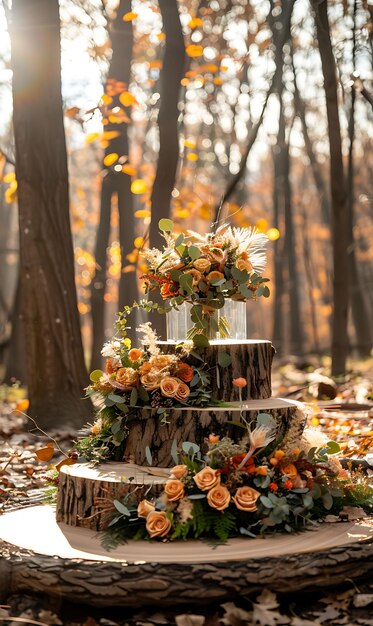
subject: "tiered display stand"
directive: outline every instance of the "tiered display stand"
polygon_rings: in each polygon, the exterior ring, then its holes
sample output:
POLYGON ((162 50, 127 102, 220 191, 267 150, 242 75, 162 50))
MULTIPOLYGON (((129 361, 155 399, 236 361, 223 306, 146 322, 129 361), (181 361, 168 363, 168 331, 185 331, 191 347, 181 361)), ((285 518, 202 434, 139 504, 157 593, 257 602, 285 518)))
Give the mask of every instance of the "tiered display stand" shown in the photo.
MULTIPOLYGON (((367 575, 373 568, 373 525, 366 521, 320 524, 305 532, 297 534, 278 534, 264 538, 235 538, 222 545, 211 545, 202 541, 130 541, 110 551, 104 549, 98 533, 105 524, 105 515, 99 514, 108 495, 112 498, 124 494, 129 477, 145 491, 150 485, 154 493, 160 491, 172 464, 172 445, 190 441, 203 445, 206 437, 213 432, 240 439, 239 427, 234 423, 243 418, 248 423, 256 419, 258 413, 270 413, 276 425, 276 438, 283 439, 294 424, 293 419, 299 408, 299 403, 271 398, 270 374, 273 351, 271 342, 246 340, 213 345, 202 356, 213 372, 218 366, 220 351, 229 352, 231 364, 219 370, 213 378, 214 395, 225 401, 233 400, 232 378, 244 376, 248 382, 243 403, 232 403, 228 406, 171 409, 165 425, 155 409, 144 409, 137 420, 130 425, 125 447, 123 463, 110 463, 96 467, 83 464, 62 467, 56 511, 50 506, 37 506, 10 512, 0 516, 0 546, 3 556, 0 562, 0 601, 13 592, 34 591, 65 598, 71 601, 100 606, 138 606, 146 604, 171 605, 188 602, 200 603, 237 597, 264 588, 280 592, 293 590, 322 588, 367 575), (145 468, 147 445, 152 457, 152 468, 145 468)), ((291 432, 300 437, 304 424, 297 418, 299 432, 291 432)), ((172 350, 176 347, 169 342, 161 347, 165 350, 172 350)))

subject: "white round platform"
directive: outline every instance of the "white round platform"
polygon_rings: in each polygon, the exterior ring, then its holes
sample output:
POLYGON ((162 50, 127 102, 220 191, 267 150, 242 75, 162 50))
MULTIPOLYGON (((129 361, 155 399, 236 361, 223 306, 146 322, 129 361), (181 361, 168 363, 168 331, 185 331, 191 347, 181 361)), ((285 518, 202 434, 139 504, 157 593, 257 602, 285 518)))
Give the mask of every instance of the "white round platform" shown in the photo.
POLYGON ((373 524, 367 520, 358 522, 322 524, 314 530, 292 535, 278 535, 262 539, 236 538, 223 545, 212 547, 202 541, 166 542, 130 541, 109 552, 102 547, 99 537, 91 530, 56 523, 54 509, 49 506, 37 506, 8 513, 0 517, 0 543, 5 559, 0 560, 0 601, 5 597, 5 592, 36 591, 63 597, 73 601, 98 605, 136 606, 155 603, 171 605, 188 601, 207 602, 215 598, 222 600, 245 594, 263 587, 278 591, 315 588, 340 584, 344 580, 366 575, 373 569, 373 524))

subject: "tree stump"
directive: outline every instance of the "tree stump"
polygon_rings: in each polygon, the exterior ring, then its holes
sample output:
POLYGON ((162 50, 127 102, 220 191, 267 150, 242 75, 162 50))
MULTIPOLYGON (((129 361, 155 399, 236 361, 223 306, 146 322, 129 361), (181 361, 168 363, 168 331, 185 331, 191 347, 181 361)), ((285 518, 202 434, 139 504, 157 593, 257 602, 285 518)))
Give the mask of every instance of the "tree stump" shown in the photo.
MULTIPOLYGON (((242 377, 247 380, 247 385, 242 391, 243 400, 266 399, 271 396, 271 369, 274 351, 271 341, 259 340, 232 340, 228 342, 222 341, 211 341, 209 348, 198 349, 198 353, 203 361, 207 364, 211 379, 213 395, 215 399, 227 402, 238 400, 238 389, 231 384, 233 379, 242 377), (222 353, 228 354, 231 360, 229 366, 223 367, 218 363, 222 353)), ((163 352, 168 353, 174 353, 177 344, 173 342, 158 342, 163 352)), ((202 362, 190 355, 187 359, 189 363, 198 366, 202 362)))
POLYGON ((149 605, 170 606, 190 603, 203 604, 241 598, 253 592, 268 589, 277 592, 306 590, 313 591, 342 584, 347 580, 367 579, 373 570, 373 525, 368 519, 357 522, 322 524, 315 530, 293 535, 276 535, 264 539, 236 538, 213 549, 204 542, 194 541, 165 543, 152 541, 131 541, 110 552, 102 547, 96 531, 56 523, 53 507, 39 506, 0 515, 0 554, 4 557, 0 561, 0 600, 4 601, 8 593, 37 592, 68 601, 102 607, 136 607, 149 605))
POLYGON ((276 424, 276 443, 280 443, 292 427, 292 435, 299 439, 303 431, 306 418, 301 404, 293 401, 272 398, 267 400, 260 400, 247 402, 241 406, 237 402, 225 407, 187 408, 169 409, 166 417, 157 413, 157 409, 143 409, 138 411, 138 420, 128 423, 128 435, 125 441, 123 460, 143 466, 146 462, 146 447, 150 450, 153 466, 162 467, 169 467, 175 464, 170 453, 174 441, 180 449, 183 442, 189 441, 198 444, 202 449, 206 448, 206 440, 211 433, 228 436, 235 440, 240 440, 245 433, 244 429, 228 422, 240 423, 240 413, 248 423, 254 423, 259 413, 270 413, 276 424))

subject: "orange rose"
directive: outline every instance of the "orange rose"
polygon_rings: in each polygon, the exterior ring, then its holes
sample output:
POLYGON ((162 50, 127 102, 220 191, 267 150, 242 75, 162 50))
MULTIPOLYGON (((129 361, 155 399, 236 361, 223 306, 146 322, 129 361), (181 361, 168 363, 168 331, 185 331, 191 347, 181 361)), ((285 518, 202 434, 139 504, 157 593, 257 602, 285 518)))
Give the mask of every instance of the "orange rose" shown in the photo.
POLYGON ((171 502, 179 500, 184 497, 184 484, 179 480, 175 479, 171 479, 166 482, 164 490, 167 496, 169 501, 171 502))
POLYGON ((138 381, 138 372, 132 368, 128 367, 124 367, 117 370, 116 376, 116 381, 123 385, 124 390, 130 390, 137 385, 138 381))
POLYGON ((189 364, 185 363, 180 363, 176 371, 176 375, 184 382, 190 382, 192 379, 194 375, 194 371, 192 367, 189 364))
POLYGON ((143 351, 139 349, 134 348, 129 351, 128 356, 131 361, 136 361, 140 359, 143 355, 143 351))
POLYGON ((145 499, 138 504, 137 512, 138 516, 143 518, 147 518, 148 515, 155 510, 155 505, 147 500, 145 499))
POLYGON ((176 396, 179 386, 180 382, 179 379, 172 377, 168 376, 168 377, 163 378, 160 383, 160 387, 162 395, 172 398, 176 396))
POLYGON ((185 383, 180 381, 177 390, 175 397, 178 400, 184 402, 190 394, 190 389, 185 383))
POLYGON ((243 511, 252 512, 257 510, 256 502, 260 495, 261 494, 250 486, 245 486, 237 489, 237 490, 233 498, 234 503, 238 509, 243 511))
POLYGON ((148 362, 144 362, 139 369, 139 372, 141 376, 145 374, 149 373, 152 368, 152 365, 148 362))
POLYGON ((205 467, 199 472, 194 476, 194 480, 198 488, 202 490, 202 491, 206 491, 213 488, 220 484, 220 474, 215 470, 209 467, 205 467))
POLYGON ((175 283, 163 283, 161 286, 160 291, 162 298, 165 299, 173 297, 177 295, 177 290, 174 290, 175 288, 175 283), (172 287, 173 290, 171 290, 172 287))
POLYGON ((221 485, 218 485, 209 491, 207 495, 207 500, 210 507, 214 508, 221 511, 228 507, 231 499, 231 495, 226 487, 221 485))
POLYGON ((188 469, 186 465, 182 464, 174 466, 170 471, 171 471, 171 476, 177 479, 180 479, 185 477, 188 473, 188 469))
POLYGON ((171 522, 167 517, 165 512, 153 511, 148 514, 146 520, 146 528, 151 538, 161 537, 165 537, 171 529, 171 522))
POLYGON ((280 468, 281 473, 291 479, 295 479, 298 474, 297 469, 294 464, 290 463, 280 468))

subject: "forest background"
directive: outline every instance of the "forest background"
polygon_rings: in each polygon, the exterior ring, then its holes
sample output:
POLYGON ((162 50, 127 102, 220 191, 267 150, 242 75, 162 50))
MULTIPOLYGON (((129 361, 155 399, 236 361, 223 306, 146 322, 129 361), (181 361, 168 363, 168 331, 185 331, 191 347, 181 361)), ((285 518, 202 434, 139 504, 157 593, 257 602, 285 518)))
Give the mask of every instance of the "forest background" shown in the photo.
MULTIPOLYGON (((158 219, 170 216, 180 231, 188 228, 206 233, 218 217, 240 227, 254 226, 270 238, 267 276, 271 277, 272 297, 247 306, 250 338, 271 338, 279 356, 331 355, 332 373, 341 376, 348 368, 348 356, 370 357, 372 345, 373 263, 372 181, 373 55, 373 3, 368 0, 132 0, 12 0, 0 4, 0 223, 0 364, 4 380, 28 382, 31 410, 43 423, 89 416, 92 407, 80 400, 88 379, 87 368, 100 366, 102 342, 112 336, 116 310, 141 297, 139 277, 145 270, 140 249, 159 245, 158 219)), ((161 318, 153 315, 155 325, 162 332, 161 318)))

